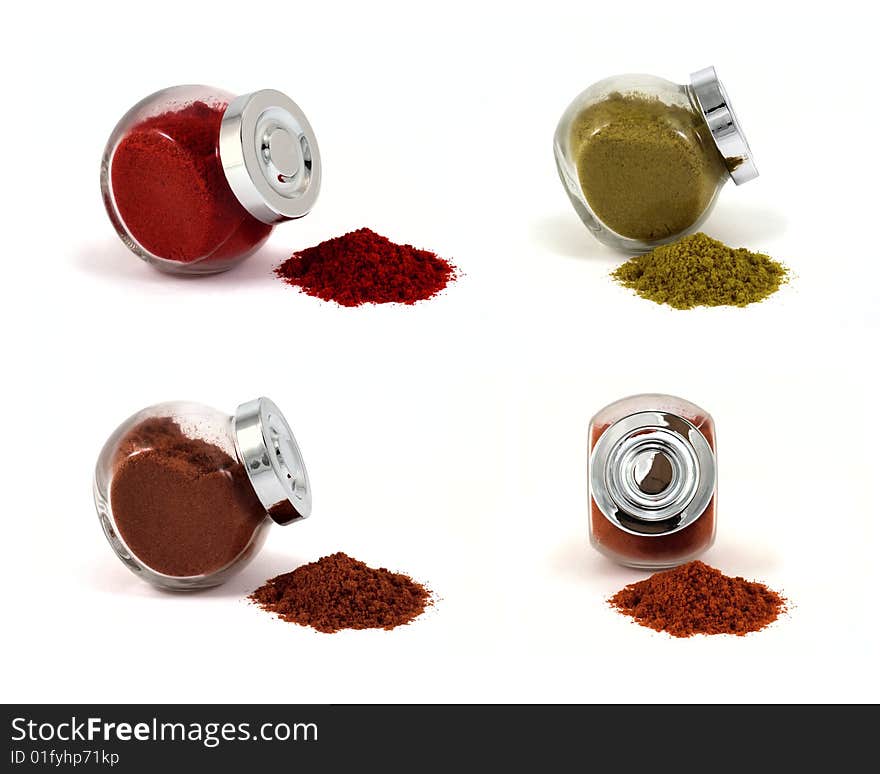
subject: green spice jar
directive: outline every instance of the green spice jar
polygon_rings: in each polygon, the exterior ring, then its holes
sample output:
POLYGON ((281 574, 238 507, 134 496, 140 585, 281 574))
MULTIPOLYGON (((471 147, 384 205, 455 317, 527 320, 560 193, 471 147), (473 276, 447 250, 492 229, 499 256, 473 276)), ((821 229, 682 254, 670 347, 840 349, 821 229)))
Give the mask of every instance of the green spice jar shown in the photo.
POLYGON ((724 183, 730 178, 738 185, 756 177, 758 173, 747 142, 715 70, 711 67, 692 74, 689 85, 679 85, 651 75, 620 75, 600 81, 579 94, 561 117, 553 142, 558 171, 578 215, 594 235, 605 244, 632 253, 641 253, 697 229, 709 214, 724 183))

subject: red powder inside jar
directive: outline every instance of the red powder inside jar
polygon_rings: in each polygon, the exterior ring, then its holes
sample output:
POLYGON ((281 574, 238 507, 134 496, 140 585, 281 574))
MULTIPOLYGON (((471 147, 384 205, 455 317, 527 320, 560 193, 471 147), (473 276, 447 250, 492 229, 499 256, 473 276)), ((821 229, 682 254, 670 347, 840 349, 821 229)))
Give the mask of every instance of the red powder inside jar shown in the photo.
POLYGON ((218 151, 218 137, 226 103, 210 104, 199 101, 150 117, 130 128, 114 150, 111 163, 112 196, 123 224, 142 247, 159 258, 184 263, 203 261, 218 270, 255 250, 268 236, 273 228, 250 215, 238 201, 227 183, 218 151))
POLYGON ((276 614, 283 620, 311 627, 326 634, 346 629, 390 629, 408 623, 422 613, 431 602, 430 591, 406 575, 392 572, 384 568, 373 568, 343 553, 339 552, 271 579, 250 595, 251 600, 265 610, 276 614))
MULTIPOLYGON (((591 537, 594 542, 625 563, 664 564, 672 565, 687 561, 710 547, 714 539, 716 497, 713 496, 702 516, 685 529, 667 535, 655 536, 634 535, 624 531, 608 520, 591 496, 590 501, 591 537)), ((703 417, 687 418, 705 437, 714 452, 715 440, 710 423, 703 417)), ((592 427, 590 450, 594 448, 600 437, 612 423, 592 427)))
POLYGON ((148 418, 132 428, 120 443, 114 466, 110 490, 110 502, 115 528, 127 546, 140 561, 159 573, 177 577, 199 576, 217 571, 234 561, 248 546, 255 532, 267 515, 253 490, 244 467, 219 447, 200 439, 187 436, 173 419, 166 417, 148 418))
POLYGON ((688 637, 697 634, 725 634, 744 635, 764 628, 777 619, 786 609, 786 599, 763 584, 725 575, 718 570, 697 560, 673 569, 655 574, 645 580, 626 586, 609 600, 609 604, 623 614, 631 616, 638 624, 679 637, 688 637))
POLYGON ((685 561, 690 557, 701 553, 711 545, 715 527, 715 501, 713 497, 703 516, 685 529, 668 535, 655 537, 634 535, 617 528, 608 520, 591 498, 591 515, 593 530, 592 535, 595 542, 624 559, 626 563, 664 563, 673 564, 685 561))
POLYGON ((458 276, 455 267, 432 252, 407 245, 397 244, 367 228, 362 228, 296 253, 275 269, 277 276, 289 284, 298 287, 307 294, 345 306, 359 306, 363 304, 395 303, 410 304, 433 297, 458 276))

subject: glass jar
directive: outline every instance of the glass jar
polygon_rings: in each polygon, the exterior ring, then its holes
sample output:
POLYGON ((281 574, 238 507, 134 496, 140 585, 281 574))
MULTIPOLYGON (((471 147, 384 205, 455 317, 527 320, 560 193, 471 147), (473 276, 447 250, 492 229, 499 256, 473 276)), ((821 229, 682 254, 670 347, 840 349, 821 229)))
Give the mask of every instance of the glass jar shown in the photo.
POLYGON ((305 115, 289 97, 271 89, 238 96, 207 86, 188 85, 167 88, 150 95, 130 109, 117 124, 106 145, 101 166, 101 187, 106 210, 120 238, 136 255, 157 268, 173 274, 212 274, 234 267, 260 247, 277 223, 307 215, 314 204, 320 188, 321 168, 317 142, 305 115))
POLYGON ((643 569, 669 568, 690 561, 708 549, 713 543, 716 529, 716 439, 714 422, 709 413, 689 401, 669 395, 643 394, 622 399, 605 407, 592 418, 590 425, 589 495, 590 499, 590 541, 594 548, 620 564, 643 569))
POLYGON ((131 571, 152 584, 167 589, 194 589, 218 585, 243 567, 263 545, 269 523, 290 524, 308 517, 311 510, 311 490, 303 459, 288 423, 272 401, 262 397, 240 405, 233 417, 199 403, 165 402, 142 410, 123 422, 106 442, 97 461, 94 482, 95 503, 103 530, 115 553, 131 571))
POLYGON ((621 75, 600 81, 579 94, 568 107, 559 122, 553 143, 558 173, 579 217, 600 242, 635 255, 696 230, 709 214, 724 183, 730 178, 738 185, 755 178, 758 173, 747 142, 726 93, 712 66, 692 74, 688 85, 681 85, 650 75, 621 75))

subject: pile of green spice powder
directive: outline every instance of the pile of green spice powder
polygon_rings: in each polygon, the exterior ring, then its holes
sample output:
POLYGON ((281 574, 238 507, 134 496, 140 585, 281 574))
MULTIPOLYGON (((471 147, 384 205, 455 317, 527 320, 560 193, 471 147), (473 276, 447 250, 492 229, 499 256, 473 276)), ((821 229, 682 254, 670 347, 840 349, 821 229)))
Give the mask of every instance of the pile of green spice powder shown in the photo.
POLYGON ((666 239, 686 230, 695 224, 712 204, 720 182, 729 173, 702 117, 689 107, 667 103, 650 96, 615 92, 583 110, 575 119, 571 127, 570 143, 576 163, 580 185, 590 207, 602 223, 622 237, 650 242, 666 239))
POLYGON ((644 298, 679 309, 689 309, 699 306, 744 306, 766 299, 788 280, 788 271, 785 266, 764 254, 752 252, 743 248, 732 248, 702 233, 696 233, 631 259, 612 273, 612 277, 644 298))

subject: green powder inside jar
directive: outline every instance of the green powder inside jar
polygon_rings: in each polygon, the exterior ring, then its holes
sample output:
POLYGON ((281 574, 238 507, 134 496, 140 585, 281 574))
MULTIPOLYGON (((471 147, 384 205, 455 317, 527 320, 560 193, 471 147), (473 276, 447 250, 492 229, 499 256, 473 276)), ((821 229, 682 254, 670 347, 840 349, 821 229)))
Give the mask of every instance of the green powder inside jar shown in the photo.
POLYGON ((728 172, 702 117, 690 108, 642 95, 615 93, 583 110, 573 122, 570 138, 572 153, 576 160, 579 182, 590 208, 607 227, 623 237, 644 241, 662 240, 686 230, 697 222, 713 202, 719 182, 728 172))
POLYGON ((751 252, 743 248, 732 248, 702 233, 697 233, 633 258, 612 273, 612 277, 644 298, 679 309, 688 309, 698 306, 744 306, 764 299, 776 291, 788 279, 788 271, 785 266, 764 254, 751 252))

